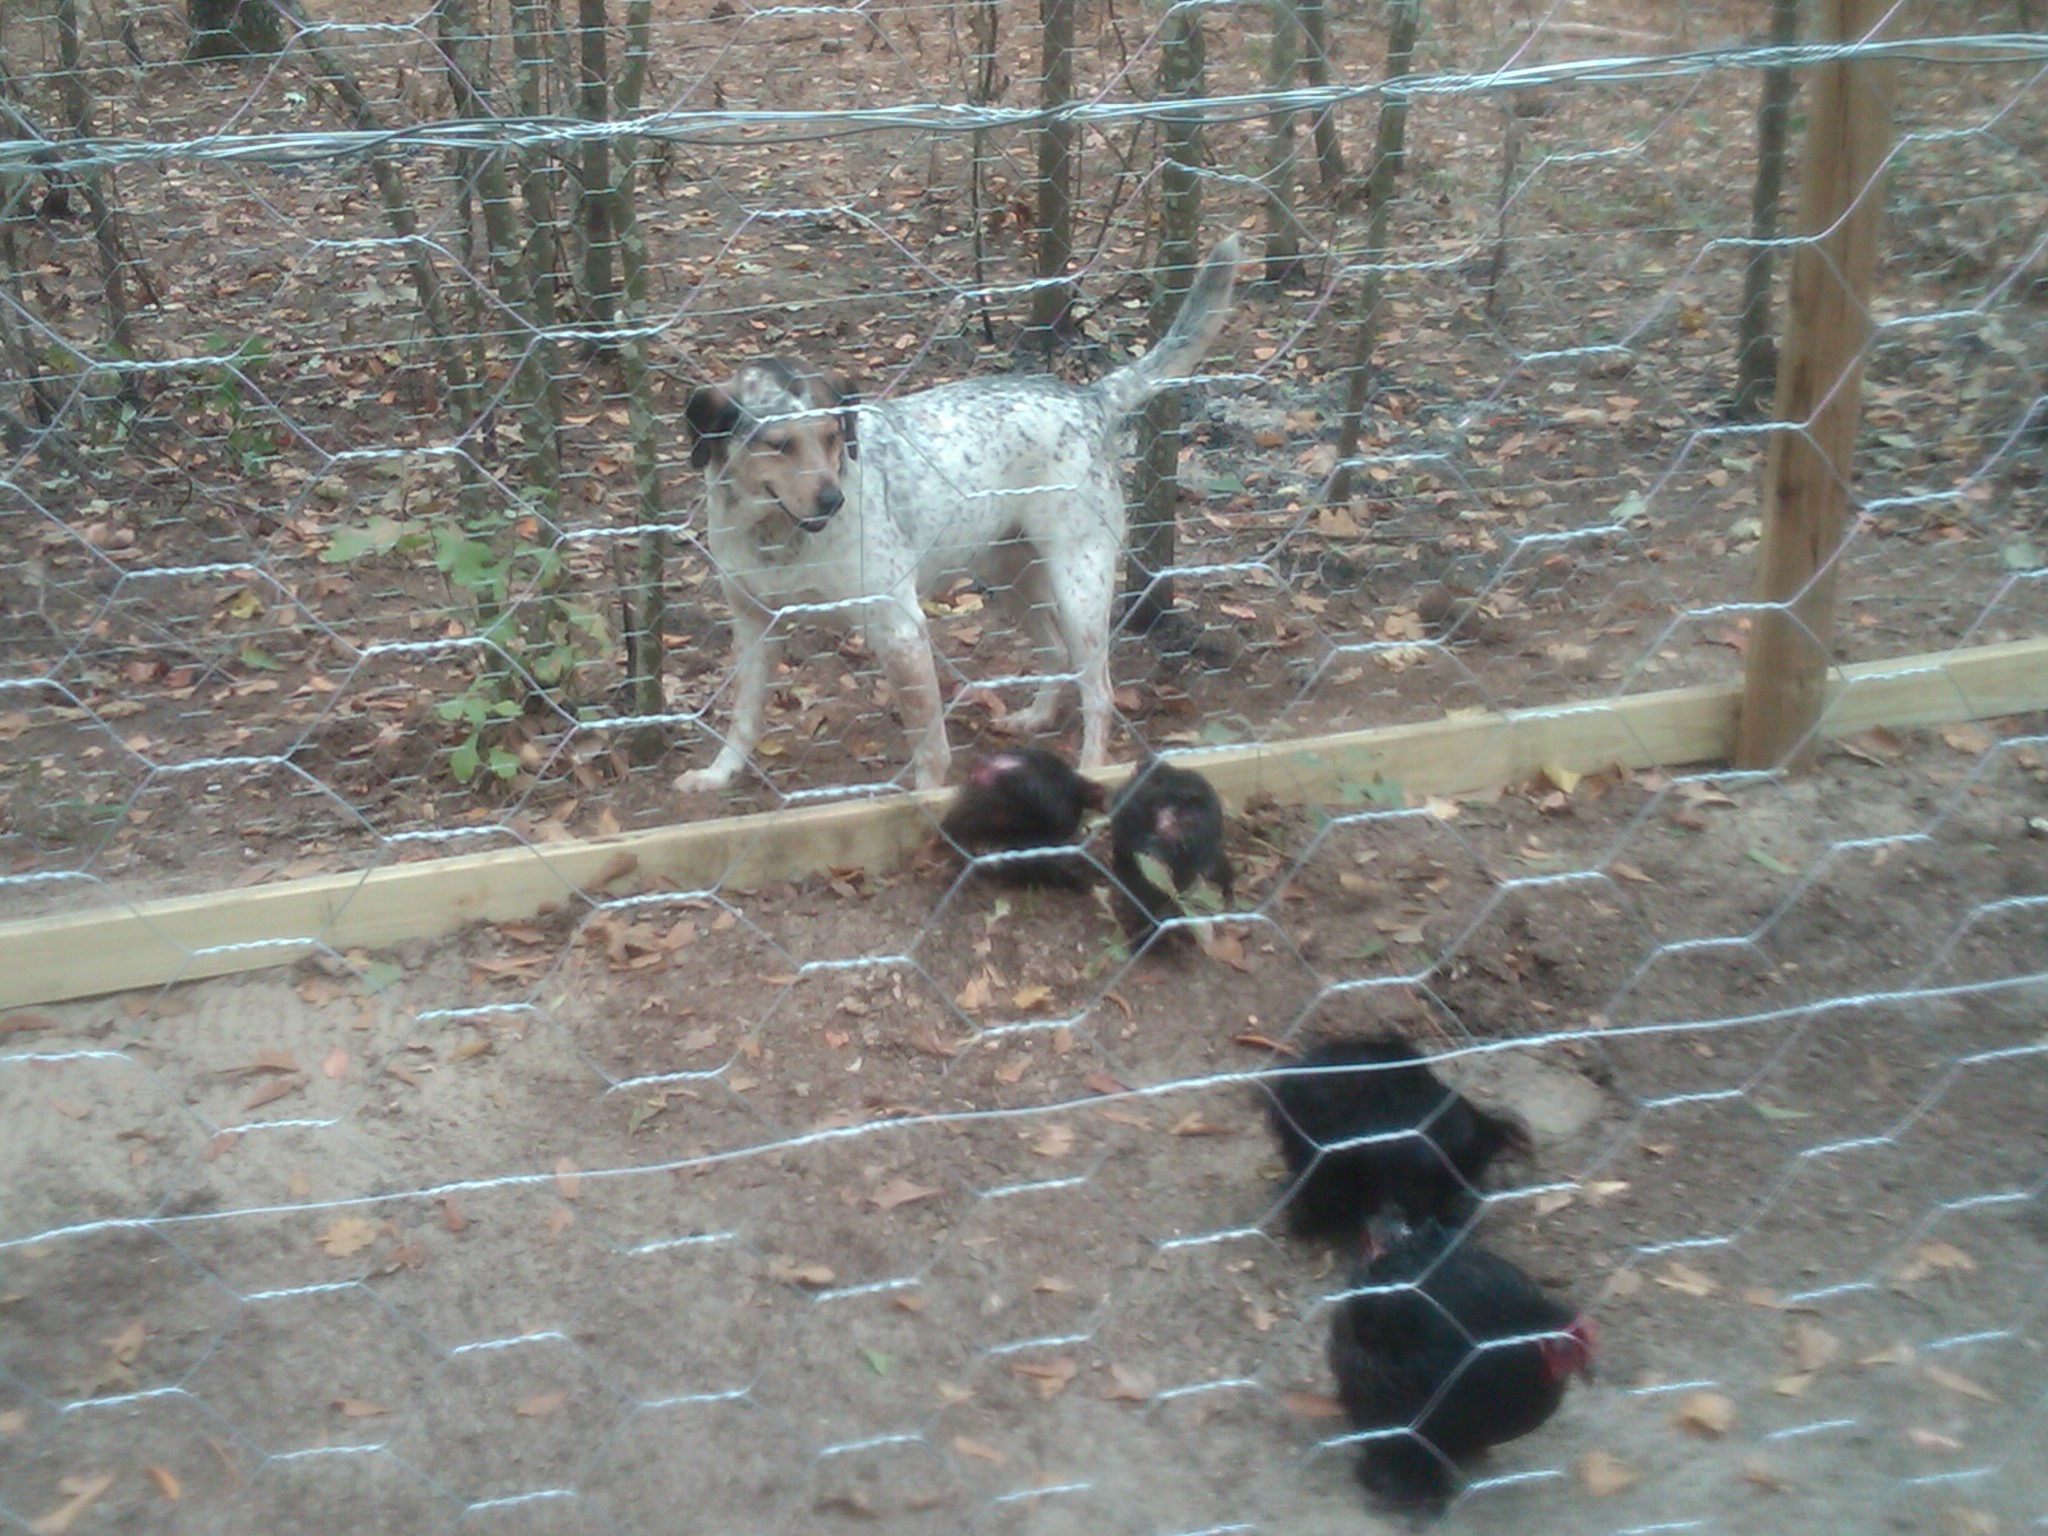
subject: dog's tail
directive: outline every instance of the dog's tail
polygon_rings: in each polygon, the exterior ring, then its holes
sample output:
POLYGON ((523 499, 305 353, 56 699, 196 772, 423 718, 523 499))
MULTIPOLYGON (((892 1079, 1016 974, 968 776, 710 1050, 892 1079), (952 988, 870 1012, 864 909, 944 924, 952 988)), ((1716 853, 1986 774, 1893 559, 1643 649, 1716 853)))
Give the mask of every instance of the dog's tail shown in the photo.
POLYGON ((1153 396, 1190 375, 1214 343, 1228 317, 1242 247, 1234 232, 1216 245, 1200 269, 1166 335, 1145 356, 1105 376, 1095 386, 1105 399, 1112 419, 1119 419, 1142 406, 1153 396))

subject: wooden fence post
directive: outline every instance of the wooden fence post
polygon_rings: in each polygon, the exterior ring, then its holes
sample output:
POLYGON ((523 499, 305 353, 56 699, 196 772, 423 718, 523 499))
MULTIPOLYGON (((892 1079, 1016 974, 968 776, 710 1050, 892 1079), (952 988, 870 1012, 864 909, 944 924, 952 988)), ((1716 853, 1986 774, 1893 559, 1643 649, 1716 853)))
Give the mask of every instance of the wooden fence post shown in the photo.
MULTIPOLYGON (((1825 698, 1840 551, 1845 528, 1883 202, 1882 168, 1891 144, 1890 104, 1893 70, 1889 61, 1850 57, 1817 66, 1801 171, 1800 244, 1793 261, 1787 334, 1781 354, 1775 417, 1767 458, 1758 602, 1775 606, 1757 613, 1750 638, 1735 762, 1739 768, 1803 767, 1811 760, 1814 732, 1825 698)), ((1820 0, 1813 42, 1824 45, 1869 41, 1896 9, 1891 0, 1820 0)))

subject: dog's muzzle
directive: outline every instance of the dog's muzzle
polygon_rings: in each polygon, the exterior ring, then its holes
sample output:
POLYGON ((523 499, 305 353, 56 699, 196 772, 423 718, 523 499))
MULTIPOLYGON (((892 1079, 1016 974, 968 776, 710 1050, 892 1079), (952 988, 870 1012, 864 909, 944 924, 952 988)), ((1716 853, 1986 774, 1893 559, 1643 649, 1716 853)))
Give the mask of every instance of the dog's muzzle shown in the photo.
POLYGON ((797 516, 796 521, 803 531, 814 534, 823 531, 831 519, 844 505, 844 493, 836 486, 826 486, 819 491, 815 499, 815 512, 809 517, 797 516))

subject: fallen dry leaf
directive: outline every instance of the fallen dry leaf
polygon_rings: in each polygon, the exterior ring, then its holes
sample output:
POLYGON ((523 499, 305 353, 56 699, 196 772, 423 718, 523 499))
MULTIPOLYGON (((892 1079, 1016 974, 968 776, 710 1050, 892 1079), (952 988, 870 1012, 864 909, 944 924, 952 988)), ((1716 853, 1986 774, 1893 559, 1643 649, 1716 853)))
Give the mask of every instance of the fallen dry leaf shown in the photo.
POLYGON ((1072 1282, 1056 1276, 1042 1276, 1034 1281, 1031 1288, 1033 1292, 1041 1294, 1070 1294, 1075 1288, 1072 1282))
POLYGON ((1959 1454, 1964 1448, 1960 1440, 1952 1436, 1920 1427, 1910 1427, 1904 1433, 1905 1440, 1917 1449, 1947 1455, 1959 1454))
POLYGON ((1771 1463, 1758 1456, 1745 1457, 1741 1465, 1741 1472, 1745 1480, 1763 1491, 1777 1493, 1789 1491, 1789 1484, 1771 1463))
POLYGON ((1777 1396, 1796 1397, 1804 1395, 1810 1388, 1816 1378, 1815 1372, 1803 1372, 1777 1377, 1772 1383, 1772 1390, 1777 1396))
POLYGON ((1899 1283, 1909 1284, 1939 1272, 1974 1272, 1977 1266, 1973 1258, 1946 1241, 1934 1241, 1923 1244, 1915 1250, 1913 1257, 1900 1269, 1895 1277, 1899 1283))
POLYGON ((339 1079, 345 1076, 349 1065, 349 1054, 343 1047, 335 1046, 323 1060, 321 1069, 323 1076, 331 1080, 339 1079))
POLYGON ((977 1012, 989 1006, 993 999, 994 994, 992 977, 988 971, 984 970, 970 980, 955 998, 956 1004, 966 1012, 977 1012))
POLYGON ((1104 1106, 1095 1111, 1099 1117, 1113 1123, 1141 1130, 1149 1130, 1153 1128, 1150 1119, 1133 1111, 1115 1106, 1104 1106))
POLYGON ((1667 1265, 1663 1272, 1653 1277, 1657 1284, 1684 1294, 1701 1298, 1713 1296, 1719 1292, 1719 1284, 1704 1274, 1680 1262, 1674 1261, 1667 1265))
POLYGON ((255 1090, 241 1107, 245 1112, 259 1108, 300 1091, 306 1086, 308 1079, 303 1073, 276 1078, 255 1090))
POLYGON ((144 1472, 156 1486, 160 1495, 168 1502, 176 1502, 182 1497, 182 1485, 177 1476, 169 1469, 159 1464, 152 1463, 144 1468, 144 1472))
POLYGON ((1594 1450, 1581 1457, 1574 1468, 1580 1484, 1594 1497, 1607 1497, 1624 1490, 1639 1481, 1639 1474, 1606 1451, 1594 1450))
POLYGON ((1640 1293, 1643 1284, 1641 1272, 1635 1269, 1619 1270, 1609 1278, 1602 1290, 1602 1299, 1624 1299, 1640 1293))
POLYGON ((964 1436, 954 1436, 950 1444, 958 1454, 976 1459, 998 1466, 1006 1464, 1008 1458, 1005 1454, 981 1442, 964 1436))
POLYGON ((1032 1380, 1042 1401, 1048 1400, 1060 1394, 1078 1373, 1078 1364, 1071 1358, 1061 1357, 1047 1362, 1014 1362, 1011 1367, 1013 1373, 1032 1380))
POLYGON ((515 1410, 516 1416, 524 1418, 541 1418, 551 1416, 560 1410, 566 1401, 566 1391, 556 1391, 532 1396, 518 1404, 515 1410))
POLYGON ((1717 1438, 1727 1433, 1736 1419, 1735 1404, 1724 1394, 1709 1392, 1694 1392, 1682 1399, 1672 1419, 1673 1425, 1687 1432, 1709 1438, 1717 1438))
POLYGON ((274 1073, 291 1074, 300 1070, 295 1057, 291 1052, 280 1049, 270 1048, 258 1051, 252 1060, 244 1064, 222 1069, 219 1076, 235 1076, 274 1073))
POLYGON ((1965 1506, 1949 1506, 1943 1511, 1944 1528, 1953 1536, 1998 1536, 2002 1528, 1999 1519, 1987 1511, 1965 1506))
POLYGON ((103 1342, 114 1360, 125 1365, 132 1365, 139 1356, 147 1337, 146 1323, 141 1319, 135 1319, 125 1326, 119 1333, 103 1342))
POLYGON ((1113 1363, 1110 1367, 1111 1383, 1102 1396, 1109 1401, 1143 1402, 1149 1400, 1155 1389, 1153 1378, 1142 1372, 1131 1370, 1113 1363))
POLYGON ((1333 1420, 1343 1417, 1343 1407, 1337 1399, 1326 1394, 1301 1391, 1290 1391, 1281 1394, 1281 1401, 1288 1411, 1298 1417, 1313 1420, 1333 1420))
POLYGON ((1927 1363, 1921 1366, 1922 1373, 1931 1383, 1947 1391, 1988 1403, 1996 1404, 2004 1401, 1996 1393, 1969 1378, 1935 1364, 1927 1363))
POLYGON ((768 1277, 779 1282, 790 1283, 810 1288, 819 1288, 829 1284, 834 1278, 834 1271, 828 1266, 821 1264, 801 1264, 784 1256, 767 1265, 768 1277))
POLYGON ((1198 1112, 1190 1112, 1169 1127, 1169 1134, 1182 1137, 1203 1136, 1218 1136, 1231 1134, 1231 1127, 1208 1121, 1198 1112))
POLYGON ((386 1416, 390 1410, 382 1405, 362 1400, 344 1397, 332 1400, 332 1406, 341 1412, 345 1418, 358 1419, 386 1416))
POLYGON ((579 1170, 574 1161, 564 1154, 558 1158, 555 1167, 555 1180, 558 1192, 564 1200, 573 1201, 577 1198, 580 1185, 579 1170))
POLYGON ((1857 1366, 1865 1368, 1908 1364, 1915 1356, 1911 1345, 1902 1341, 1859 1358, 1854 1362, 1857 1366))
POLYGON ((1991 749, 1997 739, 1980 726, 1967 722, 1960 722, 1943 727, 1940 732, 1941 740, 1954 750, 1970 756, 1979 756, 1991 749))
POLYGON ((1064 1157, 1072 1151, 1074 1143, 1074 1134, 1071 1128, 1060 1122, 1046 1127, 1029 1142, 1030 1150, 1038 1155, 1046 1157, 1064 1157))
POLYGON ((100 1474, 91 1476, 67 1476, 59 1480, 59 1491, 66 1495, 65 1502, 30 1522, 29 1529, 36 1536, 59 1536, 69 1531, 82 1515, 114 1482, 113 1474, 100 1474))
POLYGON ((1019 1011, 1029 1011, 1047 1000, 1051 995, 1051 987, 1041 984, 1030 984, 1020 988, 1012 994, 1011 1002, 1019 1011))
POLYGON ((941 1192, 937 1187, 920 1185, 900 1176, 886 1181, 870 1194, 869 1201, 876 1209, 886 1212, 905 1205, 929 1199, 941 1192))
POLYGON ((1802 1321, 1794 1330, 1788 1346, 1797 1367, 1803 1373, 1817 1373, 1833 1362, 1839 1354, 1841 1345, 1838 1338, 1815 1325, 1802 1321))
POLYGON ((350 1216, 338 1219, 317 1238, 318 1243, 330 1257, 342 1258, 350 1256, 370 1246, 376 1240, 378 1229, 375 1223, 363 1217, 350 1216))
POLYGON ((1245 958, 1241 937, 1235 931, 1219 930, 1204 936, 1201 940, 1201 947, 1208 958, 1229 966, 1243 973, 1249 974, 1250 968, 1245 958))

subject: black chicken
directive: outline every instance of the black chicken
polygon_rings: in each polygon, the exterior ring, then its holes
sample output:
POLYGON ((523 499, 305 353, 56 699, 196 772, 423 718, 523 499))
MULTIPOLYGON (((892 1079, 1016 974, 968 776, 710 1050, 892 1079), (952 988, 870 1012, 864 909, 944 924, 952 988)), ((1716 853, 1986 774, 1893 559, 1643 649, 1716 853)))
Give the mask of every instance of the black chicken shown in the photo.
POLYGON ((1225 826, 1221 802, 1213 786, 1201 774, 1146 757, 1111 805, 1112 865, 1123 923, 1134 948, 1150 940, 1160 923, 1183 913, 1181 899, 1201 880, 1216 886, 1226 907, 1234 901, 1234 869, 1224 850, 1225 826), (1163 875, 1171 887, 1166 889, 1154 877, 1163 875))
MULTIPOLYGON (((973 760, 940 828, 953 843, 969 854, 1054 849, 1074 843, 1087 810, 1103 808, 1107 798, 1104 787, 1082 775, 1057 754, 1040 748, 1021 747, 980 755, 973 760)), ((1086 886, 1095 869, 1078 850, 991 862, 990 872, 1011 883, 1086 886)))
POLYGON ((1526 1129, 1514 1120, 1479 1109, 1442 1082, 1403 1039, 1391 1034, 1326 1040, 1266 1081, 1269 1115, 1293 1181, 1287 1200, 1291 1228, 1299 1235, 1357 1237, 1371 1217, 1390 1207, 1411 1223, 1436 1218, 1457 1225, 1473 1213, 1473 1190, 1493 1159, 1504 1150, 1526 1153, 1532 1148, 1526 1129))
POLYGON ((1393 1504, 1439 1511, 1456 1486, 1455 1465, 1469 1456, 1537 1430, 1556 1410, 1572 1373, 1590 1373, 1597 1332, 1593 1321, 1548 1296, 1517 1266, 1437 1222, 1409 1230, 1396 1226, 1353 1278, 1334 1315, 1328 1356, 1347 1418, 1357 1433, 1394 1432, 1360 1442, 1359 1478, 1368 1489, 1393 1504))

